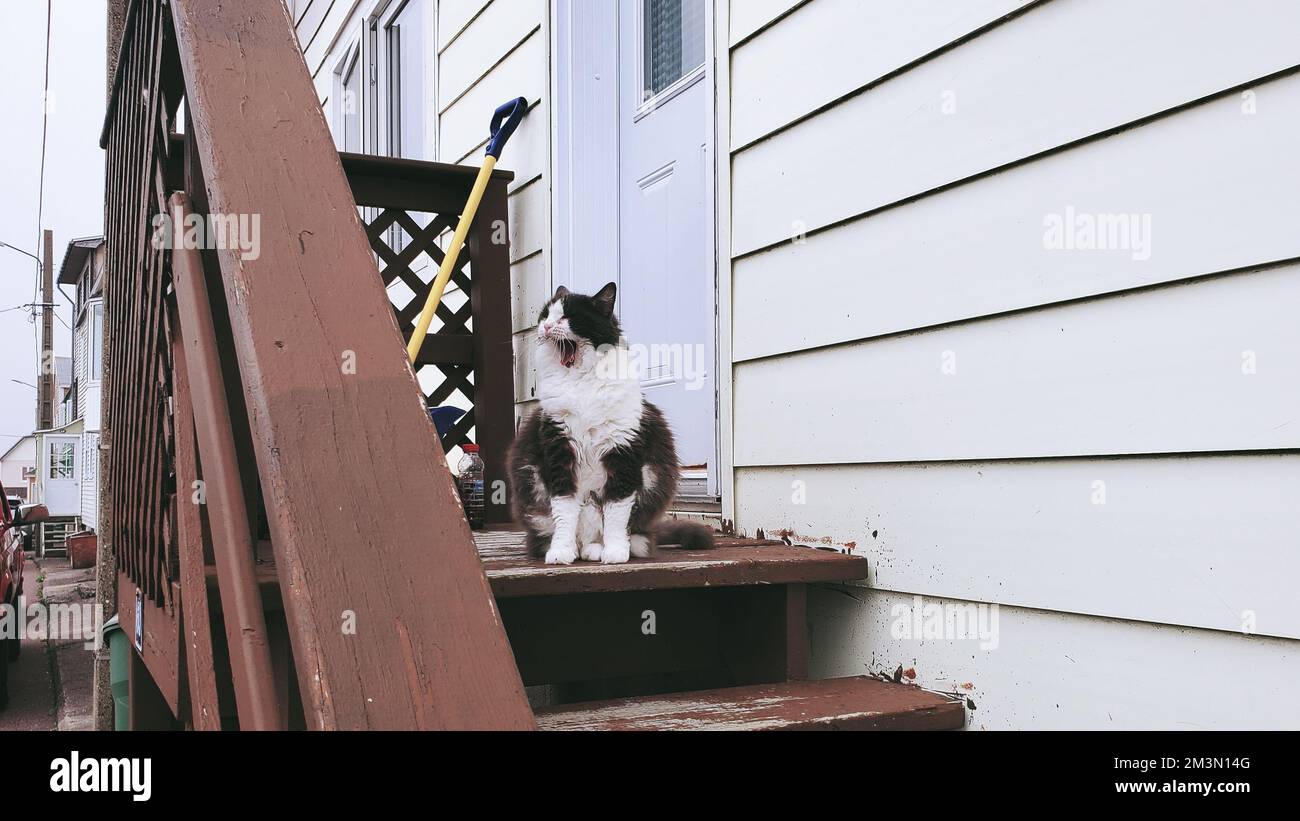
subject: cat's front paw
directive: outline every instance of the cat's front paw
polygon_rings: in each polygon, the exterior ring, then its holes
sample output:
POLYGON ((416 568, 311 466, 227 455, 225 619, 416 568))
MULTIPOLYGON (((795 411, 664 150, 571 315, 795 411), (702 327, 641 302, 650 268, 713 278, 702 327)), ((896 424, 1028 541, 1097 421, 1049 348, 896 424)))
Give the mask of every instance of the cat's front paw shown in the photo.
POLYGON ((628 562, 630 555, 630 546, 626 544, 618 545, 606 544, 603 551, 600 559, 603 564, 620 564, 628 562))
POLYGON ((576 544, 572 543, 564 544, 558 544, 552 543, 552 545, 545 555, 545 564, 570 565, 576 560, 578 554, 576 544))
POLYGON ((585 561, 592 562, 596 562, 601 561, 604 550, 603 544, 598 543, 590 543, 582 547, 579 552, 580 558, 585 561))

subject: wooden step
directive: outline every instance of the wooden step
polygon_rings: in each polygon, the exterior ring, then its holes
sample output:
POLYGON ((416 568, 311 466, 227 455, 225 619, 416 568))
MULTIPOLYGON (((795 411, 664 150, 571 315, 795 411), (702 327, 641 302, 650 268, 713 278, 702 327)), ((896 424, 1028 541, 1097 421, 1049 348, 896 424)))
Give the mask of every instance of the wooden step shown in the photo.
POLYGON ((814 681, 800 681, 567 705, 539 710, 536 715, 540 729, 558 731, 591 730, 647 731, 652 730, 948 730, 964 728, 965 715, 962 703, 912 686, 889 683, 864 676, 814 681))
POLYGON ((777 541, 719 537, 716 548, 690 551, 665 546, 659 549, 656 556, 619 565, 578 562, 566 566, 548 565, 527 555, 523 533, 508 531, 477 532, 474 537, 491 587, 497 599, 522 597, 644 590, 850 581, 867 578, 866 558, 801 546, 789 546, 777 541))
MULTIPOLYGON (((654 558, 633 559, 622 566, 580 562, 567 566, 548 565, 527 555, 523 533, 510 530, 474 532, 474 538, 492 591, 497 599, 603 592, 852 581, 867 578, 867 559, 830 550, 788 545, 778 541, 718 536, 716 548, 690 551, 662 545, 654 558)), ((266 608, 280 610, 279 583, 271 541, 263 540, 256 545, 256 575, 266 608)), ((209 588, 216 590, 216 567, 206 567, 209 588)))

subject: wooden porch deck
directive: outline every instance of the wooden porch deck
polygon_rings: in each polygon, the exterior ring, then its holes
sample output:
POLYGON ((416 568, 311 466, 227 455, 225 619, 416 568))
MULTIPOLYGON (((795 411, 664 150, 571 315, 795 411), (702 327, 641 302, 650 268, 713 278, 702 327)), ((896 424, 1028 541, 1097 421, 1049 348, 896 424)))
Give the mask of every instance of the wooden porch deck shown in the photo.
POLYGON ((687 551, 671 546, 661 546, 654 557, 611 566, 582 562, 567 566, 548 565, 527 555, 522 531, 485 531, 475 533, 475 542, 493 593, 498 599, 542 595, 777 584, 846 581, 866 577, 866 558, 799 546, 789 546, 779 541, 719 536, 715 549, 687 551))

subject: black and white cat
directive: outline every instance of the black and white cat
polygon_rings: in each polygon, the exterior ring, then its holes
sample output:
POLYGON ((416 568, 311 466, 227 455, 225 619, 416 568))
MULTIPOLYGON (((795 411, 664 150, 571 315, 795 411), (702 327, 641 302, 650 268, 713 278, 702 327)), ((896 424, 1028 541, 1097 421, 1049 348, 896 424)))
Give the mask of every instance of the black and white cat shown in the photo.
POLYGON ((520 426, 510 456, 511 494, 517 521, 527 531, 529 551, 549 564, 570 564, 577 559, 615 564, 650 555, 657 543, 675 543, 691 549, 713 546, 712 532, 702 525, 662 519, 675 493, 679 472, 673 436, 660 410, 642 397, 638 375, 627 349, 620 345, 621 330, 614 312, 616 285, 611 282, 593 296, 578 295, 561 286, 539 315, 535 359, 539 408, 520 426))

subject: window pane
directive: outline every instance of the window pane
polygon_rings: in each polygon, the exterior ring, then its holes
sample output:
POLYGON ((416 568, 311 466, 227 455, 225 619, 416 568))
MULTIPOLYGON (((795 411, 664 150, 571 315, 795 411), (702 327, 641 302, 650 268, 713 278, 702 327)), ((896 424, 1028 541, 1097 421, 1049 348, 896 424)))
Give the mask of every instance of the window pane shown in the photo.
POLYGON ((95 381, 101 379, 102 373, 102 358, 101 354, 102 340, 102 303, 96 303, 90 312, 88 349, 90 378, 95 381))
POLYGON ((361 120, 360 95, 361 77, 360 62, 358 58, 345 72, 342 84, 342 98, 339 102, 343 119, 343 150, 350 152, 361 152, 361 120))
POLYGON ((643 78, 642 101, 648 100, 702 65, 705 58, 705 0, 643 0, 643 78))
POLYGON ((388 27, 390 62, 390 154, 411 159, 424 159, 424 13, 425 3, 421 0, 409 0, 388 27))
POLYGON ((50 447, 50 479, 74 479, 74 464, 75 444, 71 442, 51 442, 50 447))

